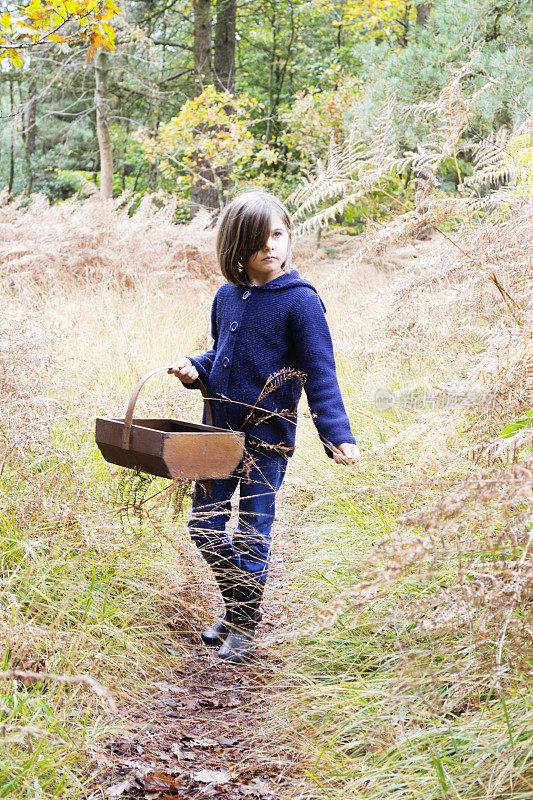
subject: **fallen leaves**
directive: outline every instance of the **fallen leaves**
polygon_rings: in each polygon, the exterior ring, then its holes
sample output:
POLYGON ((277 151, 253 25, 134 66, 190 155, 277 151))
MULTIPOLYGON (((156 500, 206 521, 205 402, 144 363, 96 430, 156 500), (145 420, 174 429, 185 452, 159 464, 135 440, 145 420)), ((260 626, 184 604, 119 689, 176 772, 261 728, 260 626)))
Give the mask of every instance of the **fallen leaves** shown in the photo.
POLYGON ((128 714, 131 732, 125 732, 94 752, 102 794, 107 798, 157 800, 276 800, 291 794, 295 784, 295 774, 300 788, 302 771, 297 758, 284 747, 261 736, 262 721, 272 702, 272 673, 260 670, 236 672, 218 664, 213 670, 204 648, 188 644, 190 658, 186 666, 167 680, 158 680, 152 684, 153 697, 128 714), (105 790, 100 783, 108 784, 105 790))
POLYGON ((160 791, 179 792, 187 789, 191 782, 219 786, 229 783, 235 776, 227 769, 202 769, 202 770, 182 773, 176 776, 171 772, 155 771, 147 773, 145 779, 138 776, 130 775, 122 781, 108 787, 105 791, 106 798, 119 798, 134 788, 142 788, 145 793, 149 793, 158 798, 160 791))
POLYGON ((250 784, 244 786, 243 789, 245 795, 252 795, 258 797, 274 797, 275 789, 265 781, 259 778, 255 778, 250 784))
POLYGON ((191 747, 211 747, 216 746, 220 743, 216 739, 204 738, 197 738, 199 739, 194 739, 189 742, 191 747))
POLYGON ((221 785, 229 782, 232 776, 228 771, 222 770, 213 770, 205 769, 192 774, 192 778, 197 781, 204 783, 207 783, 215 785, 221 785))
POLYGON ((183 788, 185 781, 185 776, 174 777, 172 774, 156 771, 151 773, 144 782, 144 789, 148 791, 165 790, 170 791, 179 790, 183 788))
POLYGON ((106 797, 112 798, 119 797, 134 786, 134 779, 128 778, 120 783, 112 785, 106 789, 105 793, 106 797))

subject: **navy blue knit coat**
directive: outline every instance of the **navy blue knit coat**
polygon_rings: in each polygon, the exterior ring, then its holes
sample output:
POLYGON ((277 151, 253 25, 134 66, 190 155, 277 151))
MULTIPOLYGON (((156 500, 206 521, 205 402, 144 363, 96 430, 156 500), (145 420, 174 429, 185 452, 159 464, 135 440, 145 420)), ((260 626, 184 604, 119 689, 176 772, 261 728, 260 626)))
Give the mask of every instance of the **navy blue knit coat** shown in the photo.
POLYGON ((333 457, 328 444, 355 443, 338 384, 331 336, 325 316, 325 307, 315 287, 300 276, 297 270, 291 270, 261 286, 224 284, 216 291, 211 310, 211 332, 213 347, 203 355, 189 356, 210 396, 215 426, 245 432, 248 447, 274 445, 291 457, 294 451, 298 403, 304 387, 312 417, 327 455, 333 457))

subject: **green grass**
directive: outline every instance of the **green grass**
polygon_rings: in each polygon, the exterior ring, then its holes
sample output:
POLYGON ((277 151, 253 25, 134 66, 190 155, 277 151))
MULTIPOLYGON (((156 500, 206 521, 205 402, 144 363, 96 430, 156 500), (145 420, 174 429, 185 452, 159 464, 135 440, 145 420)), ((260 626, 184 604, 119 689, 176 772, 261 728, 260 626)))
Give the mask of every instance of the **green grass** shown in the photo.
MULTIPOLYGON (((483 604, 469 620, 450 607, 450 623, 437 629, 419 630, 416 607, 443 610, 443 591, 453 591, 461 582, 460 569, 496 556, 506 562, 520 557, 523 546, 513 541, 512 526, 522 523, 529 505, 505 508, 501 501, 488 499, 478 507, 484 512, 477 517, 468 503, 458 516, 465 528, 464 536, 447 535, 443 519, 435 519, 443 538, 435 560, 402 573, 382 594, 357 611, 348 608, 334 625, 300 641, 298 655, 291 654, 290 680, 300 686, 286 704, 320 800, 523 800, 533 797, 533 659, 527 659, 527 633, 521 633, 521 657, 506 643, 501 671, 496 666, 501 617, 483 619, 483 604)), ((317 499, 298 512, 298 529, 307 558, 294 580, 302 597, 302 624, 342 591, 358 584, 370 564, 378 572, 387 546, 413 533, 427 538, 430 534, 413 526, 399 528, 394 518, 407 510, 414 510, 438 494, 431 486, 406 502, 402 494, 379 488, 379 484, 407 479, 403 464, 416 463, 417 439, 407 436, 383 465, 363 460, 357 470, 331 470, 318 483, 317 499), (376 485, 376 490, 363 496, 357 492, 361 485, 376 485)), ((409 413, 393 411, 383 415, 366 411, 364 418, 364 444, 380 441, 377 432, 386 430, 388 436, 396 436, 410 421, 409 413)), ((454 467, 439 475, 444 484, 478 469, 457 458, 454 467)), ((468 413, 457 419, 457 442, 467 448, 468 413)), ((524 603, 512 613, 512 618, 531 625, 531 607, 524 603)), ((496 601, 485 601, 492 614, 496 601)))
MULTIPOLYGON (((194 349, 204 332, 210 304, 210 292, 194 283, 194 311, 185 292, 154 286, 141 279, 130 291, 102 284, 58 282, 52 286, 28 285, 23 293, 5 299, 11 310, 29 325, 37 316, 44 336, 26 346, 23 332, 2 327, 2 333, 15 349, 16 380, 2 387, 5 412, 0 430, 0 662, 4 671, 15 668, 62 675, 87 674, 97 679, 130 709, 147 694, 146 681, 169 676, 186 654, 178 633, 197 625, 205 617, 201 590, 196 608, 185 582, 204 576, 182 523, 174 523, 168 504, 155 511, 157 528, 133 515, 115 513, 123 498, 131 500, 133 482, 121 479, 118 468, 105 464, 94 443, 94 418, 99 415, 121 415, 139 375, 194 349)), ((4 679, 0 684, 0 795, 15 800, 47 800, 82 797, 87 783, 90 746, 127 727, 129 720, 113 716, 105 700, 83 685, 73 686, 50 681, 39 685, 4 679)), ((177 380, 164 376, 149 383, 138 402, 139 413, 199 415, 200 394, 180 390, 177 380)), ((156 491, 169 483, 156 480, 150 488, 156 491)))
MULTIPOLYGON (((90 435, 64 426, 53 431, 50 441, 53 447, 45 453, 26 453, 25 465, 5 462, 0 487, 3 511, 0 515, 0 632, 3 671, 15 668, 58 674, 88 674, 110 688, 119 702, 129 695, 134 703, 146 675, 164 675, 181 662, 178 640, 170 647, 174 629, 168 619, 180 609, 173 605, 173 593, 179 593, 179 582, 168 584, 168 572, 177 557, 149 526, 124 527, 110 511, 114 469, 103 464, 90 435)), ((122 726, 120 719, 110 717, 108 704, 85 686, 72 686, 48 681, 26 685, 19 680, 0 681, 0 708, 2 751, 0 758, 0 796, 20 800, 82 797, 87 779, 88 746, 122 726)), ((177 613, 176 624, 188 625, 177 613)))
POLYGON ((93 713, 92 730, 87 715, 82 714, 76 725, 72 720, 65 722, 64 702, 76 702, 75 698, 68 698, 66 690, 58 686, 42 688, 35 686, 28 688, 15 680, 2 685, 2 723, 6 731, 0 754, 0 797, 11 798, 32 798, 80 797, 83 792, 83 781, 80 777, 81 767, 85 759, 83 744, 95 734, 97 716, 93 713))
MULTIPOLYGON (((310 639, 302 639, 301 659, 296 673, 304 688, 292 702, 295 728, 305 730, 304 749, 317 753, 310 773, 323 793, 319 797, 347 800, 358 798, 420 798, 424 800, 503 798, 515 800, 533 796, 533 700, 529 681, 508 665, 499 691, 490 670, 476 669, 469 676, 468 663, 472 658, 468 626, 436 635, 412 634, 413 623, 402 614, 402 601, 407 589, 411 595, 432 591, 430 585, 424 588, 418 583, 410 587, 405 583, 384 602, 371 603, 354 623, 348 610, 335 626, 310 639), (445 703, 453 698, 457 700, 448 711, 445 703)), ((338 561, 335 565, 337 582, 339 573, 338 561)), ((315 573, 318 582, 323 575, 315 573)), ((331 596, 329 580, 327 595, 331 596)))

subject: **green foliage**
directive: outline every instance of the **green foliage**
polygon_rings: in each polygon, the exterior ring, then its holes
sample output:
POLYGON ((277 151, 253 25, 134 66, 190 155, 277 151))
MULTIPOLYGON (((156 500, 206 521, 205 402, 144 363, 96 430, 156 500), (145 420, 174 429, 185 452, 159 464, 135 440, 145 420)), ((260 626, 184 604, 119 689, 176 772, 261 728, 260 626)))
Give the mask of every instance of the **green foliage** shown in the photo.
MULTIPOLYGON (((115 692, 138 683, 139 671, 161 670, 163 664, 179 663, 175 653, 170 652, 164 641, 168 635, 168 605, 162 595, 156 568, 160 558, 163 565, 166 555, 159 553, 150 537, 123 530, 119 541, 107 549, 102 543, 87 543, 73 520, 50 518, 61 486, 63 508, 74 503, 71 458, 75 458, 101 508, 106 507, 112 479, 92 441, 92 432, 80 436, 79 419, 72 419, 57 427, 51 437, 55 449, 46 456, 28 453, 27 477, 32 481, 33 511, 24 517, 19 511, 28 503, 28 482, 20 480, 16 459, 4 458, 0 487, 3 505, 0 521, 0 624, 3 655, 1 670, 27 669, 59 675, 90 674, 115 692), (54 483, 47 502, 34 491, 40 480, 54 483), (68 440, 72 449, 69 456, 65 448, 68 440)), ((0 717, 2 728, 2 754, 0 758, 0 796, 14 800, 37 798, 86 798, 88 747, 110 731, 107 704, 85 687, 45 681, 26 686, 19 681, 1 680, 0 685, 0 717)), ((82 517, 96 513, 96 507, 90 508, 86 497, 82 517)))
POLYGON ((83 188, 79 178, 81 172, 55 169, 44 173, 36 185, 35 189, 43 193, 53 202, 64 200, 70 197, 83 188))
POLYGON ((237 173, 243 163, 247 163, 253 151, 253 139, 247 127, 247 117, 254 104, 246 95, 232 96, 226 92, 219 92, 212 86, 207 86, 198 97, 184 103, 178 116, 174 117, 153 137, 145 130, 140 129, 132 136, 142 148, 149 161, 157 164, 160 171, 169 180, 187 175, 191 181, 206 180, 215 186, 220 197, 224 196, 220 175, 231 168, 237 173))
POLYGON ((349 113, 356 101, 360 98, 361 92, 360 82, 353 76, 341 76, 333 87, 327 90, 319 91, 312 87, 307 91, 301 90, 296 93, 292 105, 280 111, 280 118, 284 131, 281 140, 295 160, 299 160, 301 168, 315 165, 317 159, 326 156, 331 139, 338 139, 346 132, 349 113))
MULTIPOLYGON (((469 124, 457 146, 456 160, 441 164, 439 179, 444 191, 455 193, 459 183, 458 169, 465 180, 470 176, 474 147, 504 127, 514 132, 527 116, 533 97, 530 78, 532 37, 527 0, 435 0, 424 28, 416 25, 417 4, 394 0, 340 3, 335 0, 251 0, 237 9, 236 92, 231 102, 211 95, 207 85, 199 102, 191 49, 181 44, 193 38, 192 12, 184 0, 161 13, 157 0, 151 12, 137 4, 127 4, 128 29, 119 33, 118 47, 109 63, 110 117, 115 165, 114 196, 125 190, 139 194, 159 192, 177 195, 185 216, 191 184, 204 172, 221 197, 230 168, 235 189, 252 182, 287 197, 318 160, 326 157, 329 141, 343 135, 357 108, 363 137, 369 134, 386 92, 395 91, 399 109, 434 99, 445 84, 448 73, 478 49, 475 71, 468 79, 471 92, 485 85, 470 113, 469 124)), ((32 156, 33 191, 45 191, 52 200, 61 199, 71 190, 66 183, 53 188, 53 176, 65 170, 84 172, 94 182, 99 167, 93 104, 94 72, 68 42, 58 42, 52 59, 32 49, 32 60, 16 70, 3 70, 1 95, 0 180, 5 184, 9 177, 10 119, 10 83, 13 87, 15 168, 13 192, 25 190, 28 165, 20 132, 23 127, 20 111, 27 99, 30 77, 35 75, 37 103, 36 149, 32 156)), ((396 139, 404 150, 415 150, 427 127, 411 115, 398 113, 394 121, 396 139)), ((527 184, 532 174, 530 150, 518 141, 508 148, 518 147, 521 175, 527 184)), ((0 0, 1 9, 9 13, 7 0, 0 0)), ((38 8, 37 0, 27 8, 38 8)))
MULTIPOLYGON (((476 140, 493 128, 497 129, 503 122, 511 128, 523 119, 533 98, 533 89, 528 77, 531 59, 532 33, 528 23, 528 3, 519 0, 502 20, 502 38, 487 42, 487 31, 492 19, 492 4, 487 0, 477 0, 473 3, 462 0, 437 0, 426 28, 416 30, 406 47, 391 47, 386 41, 370 48, 358 42, 353 50, 363 63, 362 76, 365 89, 363 115, 371 124, 377 106, 388 88, 394 89, 400 108, 434 98, 442 88, 450 71, 469 58, 472 50, 479 50, 476 68, 469 80, 472 89, 486 83, 486 89, 478 100, 467 136, 476 140), (471 31, 469 39, 465 34, 471 31)), ((422 130, 409 115, 395 120, 399 137, 408 147, 415 147, 422 130)))
POLYGON ((512 436, 517 432, 528 428, 533 425, 533 409, 529 409, 525 414, 503 428, 500 434, 501 437, 506 438, 512 436))
POLYGON ((87 45, 86 56, 87 60, 92 60, 99 46, 110 50, 114 49, 115 32, 108 21, 118 14, 119 10, 112 0, 43 0, 30 0, 29 4, 17 6, 14 15, 7 9, 0 16, 0 62, 5 58, 9 58, 13 67, 20 69, 23 65, 23 56, 25 47, 54 43, 68 48, 69 44, 82 42, 87 45))
POLYGON ((533 188, 533 135, 531 129, 510 138, 504 156, 509 165, 512 169, 514 179, 517 186, 527 191, 533 188))
POLYGON ((414 5, 406 4, 404 0, 368 0, 364 2, 351 0, 341 4, 328 0, 318 0, 315 5, 331 17, 331 25, 338 30, 340 35, 343 30, 347 36, 356 37, 363 41, 369 41, 392 37, 399 37, 404 33, 406 24, 414 22, 416 14, 414 5))

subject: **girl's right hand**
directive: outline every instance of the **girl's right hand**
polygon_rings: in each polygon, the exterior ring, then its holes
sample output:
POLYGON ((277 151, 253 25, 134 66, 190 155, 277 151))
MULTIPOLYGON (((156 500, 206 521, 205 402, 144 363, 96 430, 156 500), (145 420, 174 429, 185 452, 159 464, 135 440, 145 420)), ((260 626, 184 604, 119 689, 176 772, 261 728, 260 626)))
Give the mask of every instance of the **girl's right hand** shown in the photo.
POLYGON ((177 361, 175 365, 171 366, 168 370, 168 374, 173 374, 186 384, 190 384, 199 378, 199 374, 196 368, 189 359, 185 357, 177 361))

